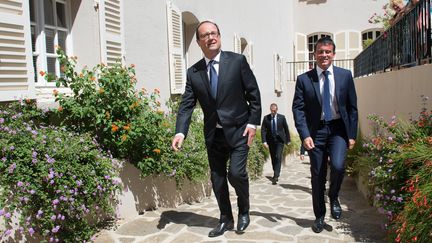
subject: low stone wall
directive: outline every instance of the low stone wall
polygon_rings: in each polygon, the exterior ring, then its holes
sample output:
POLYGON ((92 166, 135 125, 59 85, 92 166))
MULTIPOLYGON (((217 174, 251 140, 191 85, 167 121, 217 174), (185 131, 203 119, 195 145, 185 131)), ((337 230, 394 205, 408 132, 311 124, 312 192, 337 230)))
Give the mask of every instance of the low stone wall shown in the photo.
POLYGON ((124 219, 133 218, 145 211, 154 209, 160 207, 175 207, 183 203, 187 203, 200 202, 205 198, 210 196, 211 192, 211 185, 210 181, 203 183, 193 183, 189 181, 185 181, 179 190, 176 186, 176 183, 174 179, 166 176, 155 175, 142 178, 140 174, 140 170, 128 162, 123 162, 123 167, 120 173, 120 178, 124 188, 119 198, 119 203, 117 212, 119 218, 124 219))

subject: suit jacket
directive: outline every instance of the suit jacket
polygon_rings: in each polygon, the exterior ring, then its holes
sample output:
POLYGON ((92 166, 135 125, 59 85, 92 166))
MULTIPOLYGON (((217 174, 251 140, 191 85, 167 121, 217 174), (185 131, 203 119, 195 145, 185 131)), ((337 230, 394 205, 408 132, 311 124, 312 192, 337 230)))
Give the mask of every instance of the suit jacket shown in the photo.
MULTIPOLYGON (((322 112, 321 97, 319 83, 319 78, 316 69, 313 69, 303 74, 298 76, 295 91, 292 108, 296 127, 302 141, 309 136, 315 139, 317 129, 319 128, 322 112)), ((345 69, 340 68, 333 66, 335 86, 335 94, 341 118, 345 126, 347 137, 347 139, 355 139, 357 134, 358 120, 357 100, 354 82, 350 71, 345 69)))
POLYGON ((258 85, 254 75, 249 66, 244 56, 236 53, 222 51, 220 55, 217 94, 216 100, 211 95, 206 63, 204 58, 199 61, 187 70, 187 80, 184 94, 183 94, 178 113, 176 125, 176 133, 183 133, 186 137, 188 131, 192 113, 197 101, 199 102, 204 114, 204 132, 207 147, 212 144, 216 127, 216 122, 222 125, 225 136, 230 146, 234 147, 247 142, 247 138, 242 135, 247 124, 259 125, 261 114, 261 104, 260 93, 258 85))
MULTIPOLYGON (((277 131, 277 135, 276 139, 279 139, 280 142, 287 144, 291 141, 288 127, 286 119, 284 115, 278 114, 277 113, 276 125, 277 131)), ((274 137, 272 133, 271 126, 271 122, 272 118, 271 114, 267 114, 263 119, 261 127, 261 133, 262 141, 263 143, 268 142, 277 142, 279 141, 274 141, 274 137)))

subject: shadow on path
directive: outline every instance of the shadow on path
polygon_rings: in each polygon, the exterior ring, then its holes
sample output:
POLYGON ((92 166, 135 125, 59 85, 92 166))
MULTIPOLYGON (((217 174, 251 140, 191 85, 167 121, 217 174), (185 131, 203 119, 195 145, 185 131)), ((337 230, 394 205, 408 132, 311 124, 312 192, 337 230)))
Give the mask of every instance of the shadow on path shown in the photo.
POLYGON ((305 192, 309 194, 313 193, 312 192, 312 190, 310 188, 298 185, 290 184, 279 184, 282 188, 287 189, 296 190, 300 190, 305 192))
POLYGON ((190 226, 201 227, 212 228, 216 225, 218 224, 219 220, 220 219, 212 217, 196 214, 197 213, 187 212, 182 212, 171 210, 169 211, 165 211, 161 214, 159 222, 157 226, 158 229, 164 229, 167 224, 171 223, 180 224, 184 224, 190 227, 190 226))
MULTIPOLYGON (((250 214, 251 215, 265 218, 269 221, 273 222, 282 221, 285 217, 285 219, 289 219, 293 221, 299 226, 303 228, 310 228, 315 220, 299 218, 275 213, 264 213, 255 211, 251 211, 250 214)), ((332 225, 325 224, 324 229, 328 231, 332 231, 333 229, 332 225)))

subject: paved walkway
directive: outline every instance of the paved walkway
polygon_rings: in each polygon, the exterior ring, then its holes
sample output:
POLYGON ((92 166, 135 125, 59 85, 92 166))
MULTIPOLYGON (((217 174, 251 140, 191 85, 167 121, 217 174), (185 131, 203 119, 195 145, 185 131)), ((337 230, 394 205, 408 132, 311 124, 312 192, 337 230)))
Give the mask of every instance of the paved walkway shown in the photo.
MULTIPOLYGON (((353 178, 346 177, 340 193, 340 200, 343 211, 342 218, 337 221, 330 217, 329 208, 325 219, 328 226, 319 234, 314 233, 311 228, 314 218, 312 207, 309 165, 307 158, 304 162, 292 157, 283 168, 281 174, 278 185, 272 185, 269 179, 272 174, 271 164, 267 162, 264 169, 264 177, 250 183, 251 223, 244 234, 237 234, 233 231, 226 232, 222 237, 208 238, 208 233, 218 222, 219 213, 215 199, 213 195, 201 202, 190 205, 186 204, 182 205, 177 208, 159 208, 154 211, 148 211, 132 220, 126 222, 122 222, 114 229, 102 231, 96 239, 96 243, 125 242, 137 243, 172 242, 239 242, 244 243, 251 242, 302 242, 307 243, 336 242, 384 242, 385 237, 382 227, 383 216, 377 214, 377 210, 369 206, 361 194, 357 190, 353 178)), ((234 190, 230 187, 232 203, 236 202, 234 190)), ((236 220, 237 212, 233 212, 236 220)), ((233 204, 233 209, 237 208, 233 204)))

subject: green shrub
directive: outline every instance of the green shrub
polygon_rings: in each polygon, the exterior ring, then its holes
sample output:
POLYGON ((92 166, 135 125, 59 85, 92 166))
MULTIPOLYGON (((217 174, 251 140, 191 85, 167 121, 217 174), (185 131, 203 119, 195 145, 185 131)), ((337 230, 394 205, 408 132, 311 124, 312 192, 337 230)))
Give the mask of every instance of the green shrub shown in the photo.
POLYGON ((265 154, 269 152, 264 148, 262 144, 261 133, 259 129, 256 130, 256 135, 252 144, 249 149, 247 164, 248 173, 251 180, 254 180, 262 176, 264 164, 266 159, 265 154))
POLYGON ((183 149, 184 153, 174 154, 171 149, 171 140, 174 135, 175 125, 173 119, 175 112, 165 112, 161 110, 159 90, 155 89, 151 94, 144 89, 138 92, 135 88, 136 83, 134 65, 123 67, 119 62, 112 66, 98 65, 91 69, 85 68, 78 74, 75 70, 76 58, 68 58, 62 50, 58 48, 57 52, 64 76, 56 77, 46 74, 46 80, 55 81, 57 86, 63 85, 72 89, 73 95, 69 96, 55 92, 56 100, 60 105, 56 112, 62 124, 75 131, 89 132, 94 135, 103 148, 111 152, 115 157, 126 158, 142 171, 142 175, 163 174, 175 178, 178 183, 185 178, 195 181, 206 177, 208 168, 206 157, 202 133, 202 119, 196 116, 189 135, 190 145, 186 145, 183 149))
POLYGON ((41 111, 29 104, 24 106, 14 105, 0 110, 0 168, 0 219, 4 220, 7 227, 0 237, 1 241, 6 239, 11 232, 12 224, 12 218, 19 215, 19 232, 33 236, 39 235, 46 241, 76 242, 89 240, 96 231, 98 224, 114 214, 115 194, 119 189, 118 171, 115 162, 110 158, 102 154, 97 144, 89 134, 78 134, 65 129, 47 125, 42 121, 46 118, 41 111))

